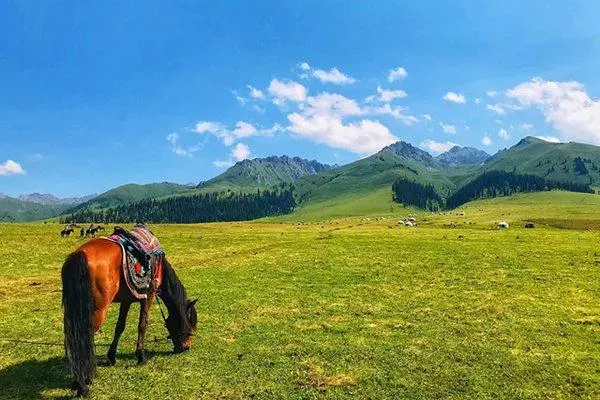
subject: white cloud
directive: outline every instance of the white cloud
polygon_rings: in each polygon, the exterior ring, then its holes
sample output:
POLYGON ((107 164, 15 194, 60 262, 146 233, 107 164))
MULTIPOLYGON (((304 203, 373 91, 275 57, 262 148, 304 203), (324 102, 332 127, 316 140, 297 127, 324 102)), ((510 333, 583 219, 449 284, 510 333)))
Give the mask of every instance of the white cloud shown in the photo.
POLYGON ((493 98, 495 98, 499 93, 500 92, 494 91, 487 91, 486 93, 488 97, 493 98))
POLYGON ((303 71, 309 71, 311 67, 310 66, 307 62, 303 62, 299 64, 299 68, 303 71))
POLYGON ((466 99, 464 95, 459 93, 451 92, 451 91, 446 93, 443 97, 444 100, 455 103, 462 104, 466 103, 466 99))
POLYGON ((183 157, 183 156, 192 157, 195 152, 199 151, 203 147, 200 145, 184 147, 179 144, 179 135, 176 133, 171 133, 166 138, 169 143, 171 150, 177 155, 183 157))
POLYGON ((32 162, 38 162, 42 160, 43 159, 43 155, 39 153, 35 153, 31 154, 28 154, 26 157, 27 161, 32 162))
POLYGON ((478 105, 481 103, 482 99, 480 98, 475 98, 474 102, 477 106, 478 105))
POLYGON ((491 138, 489 136, 485 135, 482 139, 482 144, 486 146, 490 146, 492 143, 491 138))
POLYGON ((441 122, 440 121, 439 125, 445 133, 450 134, 456 134, 457 131, 455 125, 445 124, 441 122))
POLYGON ((506 112, 501 104, 497 104, 493 105, 488 104, 486 107, 487 110, 493 111, 500 115, 505 115, 506 113, 506 112))
POLYGON ((248 90, 249 88, 250 97, 261 100, 265 99, 265 97, 264 93, 260 90, 250 85, 247 85, 248 90))
POLYGON ((215 167, 222 168, 228 168, 234 165, 234 162, 230 160, 228 161, 224 161, 216 160, 218 161, 214 161, 213 164, 215 167))
POLYGON ((534 78, 530 81, 520 84, 507 92, 507 97, 517 100, 522 107, 537 107, 543 114, 547 122, 559 131, 563 139, 588 142, 600 145, 600 100, 592 99, 585 90, 584 85, 575 81, 546 81, 540 78, 534 78))
POLYGON ((331 147, 345 149, 358 154, 371 154, 392 143, 396 142, 398 139, 390 133, 387 127, 376 121, 366 119, 353 123, 349 123, 345 124, 341 119, 331 115, 322 115, 306 116, 294 113, 287 116, 290 123, 289 130, 295 133, 297 136, 306 138, 316 142, 325 144, 331 147))
POLYGON ((519 128, 523 131, 530 131, 533 127, 533 125, 528 123, 524 123, 519 126, 519 128))
POLYGON ((506 140, 510 139, 510 137, 507 131, 503 128, 502 128, 498 131, 498 135, 501 139, 506 140))
POLYGON ((377 90, 378 96, 374 95, 368 96, 364 101, 368 103, 373 103, 378 101, 384 103, 388 103, 392 101, 397 98, 403 98, 407 96, 406 92, 402 90, 387 90, 382 88, 378 85, 377 90))
POLYGON ((353 78, 344 74, 335 67, 328 71, 320 69, 314 70, 312 74, 323 83, 344 84, 351 84, 357 81, 353 78))
POLYGON ((547 142, 554 143, 560 143, 561 141, 559 138, 551 136, 534 136, 537 138, 543 140, 547 142))
POLYGON ((228 168, 234 165, 236 161, 242 161, 248 158, 251 154, 250 149, 248 146, 242 143, 237 143, 235 147, 233 148, 229 154, 229 160, 217 160, 213 162, 213 166, 220 168, 228 168))
POLYGON ((243 121, 239 121, 236 123, 236 127, 232 132, 231 130, 231 135, 235 137, 236 138, 244 138, 256 135, 258 131, 257 130, 254 126, 249 123, 243 121))
POLYGON ((198 133, 205 133, 207 132, 215 134, 225 129, 225 127, 221 124, 217 122, 203 121, 199 121, 195 126, 195 131, 198 133))
POLYGON ((436 154, 443 153, 448 151, 455 146, 459 144, 449 141, 443 142, 438 142, 428 139, 421 143, 420 147, 431 152, 436 154))
POLYGON ((398 68, 390 70, 388 76, 388 80, 390 83, 395 81, 399 79, 405 79, 407 76, 407 71, 402 67, 398 67, 398 68))
POLYGON ((275 78, 270 83, 268 90, 270 94, 274 97, 273 103, 279 106, 284 105, 286 100, 288 100, 296 102, 300 102, 305 100, 307 96, 307 89, 302 85, 294 81, 283 82, 275 78))
POLYGON ((250 150, 248 146, 242 143, 237 143, 233 150, 232 149, 231 156, 234 158, 238 161, 241 161, 247 159, 250 155, 250 150))
POLYGON ((430 122, 433 120, 431 115, 429 114, 425 114, 421 116, 426 120, 430 122))
POLYGON ((302 106, 303 114, 308 116, 317 115, 331 115, 340 118, 348 116, 353 116, 362 115, 363 111, 355 100, 351 99, 339 94, 333 94, 326 92, 324 92, 314 97, 308 97, 306 104, 302 106))
POLYGON ((364 111, 368 114, 383 115, 389 115, 393 117, 402 121, 406 126, 411 126, 419 121, 415 116, 402 114, 404 108, 400 106, 396 106, 392 107, 389 103, 383 105, 378 107, 367 107, 364 111))
POLYGON ((26 173, 25 171, 20 164, 10 159, 9 159, 4 162, 0 164, 0 176, 5 176, 16 175, 18 174, 23 175, 26 173))

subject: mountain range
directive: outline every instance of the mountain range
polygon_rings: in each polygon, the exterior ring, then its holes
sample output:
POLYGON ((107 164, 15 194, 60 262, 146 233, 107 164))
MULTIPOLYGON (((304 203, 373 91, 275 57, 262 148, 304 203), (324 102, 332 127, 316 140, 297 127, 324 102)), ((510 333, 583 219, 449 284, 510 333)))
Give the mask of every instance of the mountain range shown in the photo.
POLYGON ((320 213, 324 216, 358 215, 368 209, 384 210, 394 206, 391 200, 391 185, 399 178, 407 178, 422 184, 431 185, 443 196, 449 195, 468 182, 486 171, 497 170, 536 175, 548 179, 588 184, 594 188, 600 188, 600 147, 577 143, 551 143, 532 137, 526 137, 514 146, 500 151, 492 156, 483 151, 470 147, 454 147, 436 157, 417 147, 402 141, 390 145, 373 155, 342 166, 332 166, 295 157, 277 156, 240 161, 223 173, 194 187, 167 182, 143 185, 131 184, 121 186, 89 199, 79 199, 69 203, 55 200, 54 196, 34 194, 17 199, 6 197, 0 199, 0 220, 18 221, 45 218, 70 210, 101 209, 144 200, 211 192, 226 191, 244 192, 284 184, 293 184, 295 197, 299 204, 296 213, 320 213))

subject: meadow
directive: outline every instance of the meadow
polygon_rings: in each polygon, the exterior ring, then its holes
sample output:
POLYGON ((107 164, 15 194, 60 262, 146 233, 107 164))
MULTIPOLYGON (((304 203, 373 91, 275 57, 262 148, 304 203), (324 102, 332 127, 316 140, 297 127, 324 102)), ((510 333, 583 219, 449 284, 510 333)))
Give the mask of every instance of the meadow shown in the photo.
MULTIPOLYGON (((152 226, 192 298, 198 298, 199 327, 190 352, 173 356, 157 306, 153 307, 147 343, 150 358, 146 366, 137 366, 134 351, 138 312, 131 312, 114 368, 101 365, 112 336, 118 309, 113 305, 105 326, 95 339, 99 364, 91 395, 97 399, 169 398, 174 399, 254 398, 537 399, 600 399, 600 196, 554 192, 475 202, 451 213, 426 213, 398 207, 376 211, 357 199, 367 216, 325 220, 322 214, 303 214, 254 222, 152 226), (418 227, 397 226, 396 218, 417 212, 418 227), (511 223, 508 231, 495 228, 500 219, 511 223), (535 221, 536 229, 523 229, 524 221, 535 221)), ((62 316, 60 304, 60 269, 65 256, 83 242, 77 238, 60 239, 58 223, 0 224, 0 397, 7 399, 64 398, 73 395, 62 346, 62 316)))

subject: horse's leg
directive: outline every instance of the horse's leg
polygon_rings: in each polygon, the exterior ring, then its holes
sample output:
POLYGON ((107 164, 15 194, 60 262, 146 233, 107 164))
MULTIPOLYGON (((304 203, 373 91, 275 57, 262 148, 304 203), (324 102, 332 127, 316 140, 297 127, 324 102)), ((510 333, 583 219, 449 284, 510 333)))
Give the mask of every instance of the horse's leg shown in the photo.
POLYGON ((115 365, 116 361, 116 355, 118 343, 126 325, 126 321, 127 317, 130 307, 131 303, 129 302, 123 301, 120 303, 120 307, 118 319, 115 329, 114 337, 108 352, 107 357, 109 365, 115 365))
POLYGON ((148 322, 148 317, 150 306, 153 297, 149 294, 147 299, 142 299, 140 302, 140 312, 138 328, 138 336, 136 350, 136 355, 138 359, 138 365, 142 365, 146 363, 146 357, 144 347, 145 336, 148 322))

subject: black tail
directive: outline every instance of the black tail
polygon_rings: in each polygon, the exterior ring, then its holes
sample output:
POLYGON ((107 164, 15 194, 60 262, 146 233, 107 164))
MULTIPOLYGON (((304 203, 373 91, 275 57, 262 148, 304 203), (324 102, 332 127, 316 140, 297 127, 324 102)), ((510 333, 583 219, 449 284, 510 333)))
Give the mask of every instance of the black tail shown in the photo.
POLYGON ((94 370, 94 350, 92 324, 92 314, 93 302, 91 292, 89 271, 86 257, 83 252, 75 252, 68 256, 62 268, 62 302, 64 310, 64 327, 66 355, 69 361, 71 371, 74 375, 80 394, 87 394, 87 385, 91 383, 94 370))

